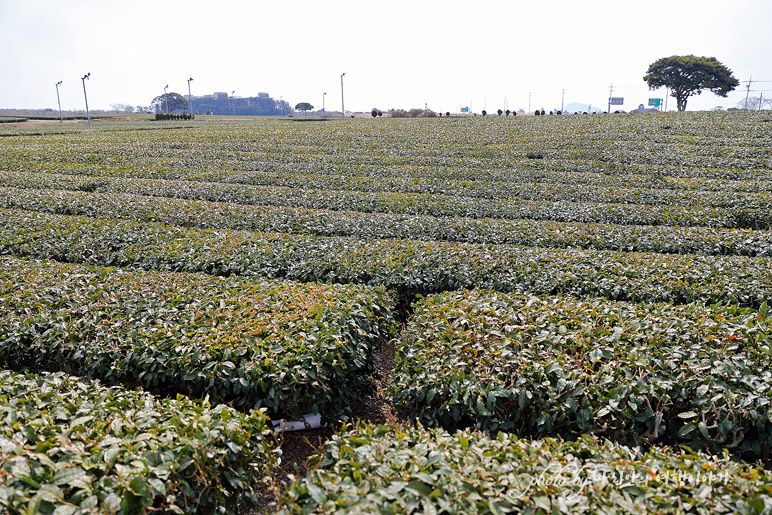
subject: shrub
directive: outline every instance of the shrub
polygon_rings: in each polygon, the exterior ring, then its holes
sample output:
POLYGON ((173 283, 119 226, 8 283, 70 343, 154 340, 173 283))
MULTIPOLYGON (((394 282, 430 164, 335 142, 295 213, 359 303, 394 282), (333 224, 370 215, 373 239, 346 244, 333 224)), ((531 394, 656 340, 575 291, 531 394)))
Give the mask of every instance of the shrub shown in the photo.
POLYGON ((472 425, 485 429, 504 429, 531 436, 593 433, 631 444, 658 442, 679 443, 720 452, 722 447, 757 458, 772 457, 772 377, 767 371, 772 368, 770 322, 765 304, 758 312, 734 308, 660 304, 639 305, 598 299, 578 300, 476 291, 467 291, 431 296, 418 303, 397 355, 391 391, 396 412, 407 421, 418 417, 423 423, 452 429, 472 425))
POLYGON ((390 109, 389 113, 392 118, 405 118, 409 117, 409 115, 407 111, 403 109, 390 109))
POLYGON ((572 442, 549 438, 531 441, 500 433, 495 437, 477 431, 464 431, 451 434, 438 430, 360 424, 332 437, 304 477, 295 478, 282 497, 281 514, 322 513, 346 514, 421 513, 453 513, 476 514, 530 513, 537 514, 564 513, 679 513, 686 509, 698 513, 764 513, 771 507, 772 479, 767 471, 721 457, 708 456, 685 448, 674 450, 652 448, 645 451, 585 435, 572 442))
POLYGON ((302 284, 231 277, 134 271, 0 258, 0 364, 8 368, 66 372, 98 378, 110 384, 140 385, 154 393, 169 395, 178 392, 219 402, 229 402, 242 409, 267 407, 273 418, 298 418, 304 414, 320 412, 331 419, 345 413, 373 385, 370 381, 375 369, 374 349, 393 332, 392 298, 379 290, 366 287, 302 284))
POLYGON ((269 420, 260 411, 244 414, 222 405, 213 407, 204 402, 184 399, 158 399, 146 393, 118 388, 107 388, 95 383, 60 374, 23 375, 0 370, 0 505, 5 513, 100 513, 143 514, 152 512, 175 513, 196 513, 229 512, 237 503, 255 504, 275 461, 269 420))
POLYGON ((189 113, 155 113, 155 120, 171 120, 175 121, 182 120, 191 120, 191 117, 189 113))

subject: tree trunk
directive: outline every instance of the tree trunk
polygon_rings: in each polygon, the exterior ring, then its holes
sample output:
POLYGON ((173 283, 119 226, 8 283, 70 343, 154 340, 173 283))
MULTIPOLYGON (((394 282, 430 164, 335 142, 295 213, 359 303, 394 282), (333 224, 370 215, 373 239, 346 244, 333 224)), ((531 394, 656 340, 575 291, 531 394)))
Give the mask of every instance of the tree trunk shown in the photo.
POLYGON ((676 96, 677 104, 677 108, 679 112, 685 111, 686 106, 688 97, 688 95, 684 94, 679 94, 676 96))

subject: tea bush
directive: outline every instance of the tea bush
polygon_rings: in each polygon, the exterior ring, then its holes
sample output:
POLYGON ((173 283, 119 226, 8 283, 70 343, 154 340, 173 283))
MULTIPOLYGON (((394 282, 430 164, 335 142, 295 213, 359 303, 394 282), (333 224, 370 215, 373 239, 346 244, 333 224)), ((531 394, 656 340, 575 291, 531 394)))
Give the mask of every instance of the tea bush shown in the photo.
POLYGON ((690 305, 632 304, 596 299, 539 298, 531 296, 481 291, 462 291, 428 297, 419 302, 396 358, 391 390, 394 409, 405 420, 419 419, 424 424, 448 428, 473 427, 489 430, 504 430, 531 436, 597 434, 630 444, 683 443, 717 452, 725 448, 735 453, 769 459, 772 455, 772 363, 770 356, 772 333, 766 303, 758 311, 690 305))
POLYGON ((273 418, 289 417, 298 418, 307 413, 322 413, 331 419, 350 412, 351 405, 369 390, 376 367, 374 350, 394 333, 393 300, 379 288, 273 282, 237 277, 222 278, 207 275, 143 272, 21 260, 0 256, 0 365, 17 370, 59 371, 101 379, 108 384, 140 385, 157 394, 181 393, 218 402, 227 402, 242 409, 267 408, 273 418))
POLYGON ((767 471, 733 461, 725 456, 711 456, 687 449, 631 448, 590 436, 584 436, 573 441, 549 438, 531 441, 503 433, 493 437, 484 432, 464 431, 449 434, 443 430, 361 424, 338 433, 325 446, 305 476, 295 478, 282 498, 281 514, 334 513, 392 514, 401 513, 450 513, 483 514, 525 513, 538 514, 565 513, 765 513, 772 510, 772 478, 767 471))
POLYGON ((258 410, 245 414, 227 407, 183 398, 159 399, 141 391, 104 387, 97 383, 61 374, 21 374, 0 370, 0 505, 4 513, 70 513, 141 514, 156 511, 167 513, 227 513, 237 505, 255 504, 276 461, 275 444, 267 417, 258 410))

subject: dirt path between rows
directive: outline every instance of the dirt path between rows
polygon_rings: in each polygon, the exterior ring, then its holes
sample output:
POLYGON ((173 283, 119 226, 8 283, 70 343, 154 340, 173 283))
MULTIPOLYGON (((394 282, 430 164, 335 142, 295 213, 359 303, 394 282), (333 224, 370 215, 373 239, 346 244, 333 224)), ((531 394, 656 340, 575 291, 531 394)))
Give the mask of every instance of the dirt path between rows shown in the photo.
MULTIPOLYGON (((294 477, 302 477, 306 474, 308 458, 322 450, 325 442, 335 433, 335 428, 328 427, 306 431, 287 432, 282 435, 280 448, 282 452, 280 469, 272 479, 274 491, 265 493, 264 503, 255 510, 244 511, 244 515, 264 515, 275 513, 273 503, 277 501, 277 493, 294 477)), ((395 424, 399 422, 391 407, 387 392, 391 382, 398 339, 394 339, 381 346, 376 353, 378 360, 378 379, 375 390, 360 403, 352 406, 353 420, 360 420, 375 424, 395 424)))

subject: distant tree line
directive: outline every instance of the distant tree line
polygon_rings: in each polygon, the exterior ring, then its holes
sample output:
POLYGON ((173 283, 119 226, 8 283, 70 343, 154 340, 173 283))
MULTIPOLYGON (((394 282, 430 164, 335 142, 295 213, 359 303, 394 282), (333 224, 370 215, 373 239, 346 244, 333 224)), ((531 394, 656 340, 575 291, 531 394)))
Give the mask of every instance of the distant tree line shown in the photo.
POLYGON ((426 109, 413 108, 408 111, 401 109, 389 109, 389 115, 393 118, 436 118, 438 115, 434 111, 426 109))
POLYGON ((217 115, 269 116, 287 115, 293 112, 292 108, 288 102, 283 100, 278 101, 266 96, 261 96, 257 97, 235 98, 232 97, 226 98, 204 97, 206 98, 194 98, 193 103, 193 110, 197 113, 201 113, 217 115))

